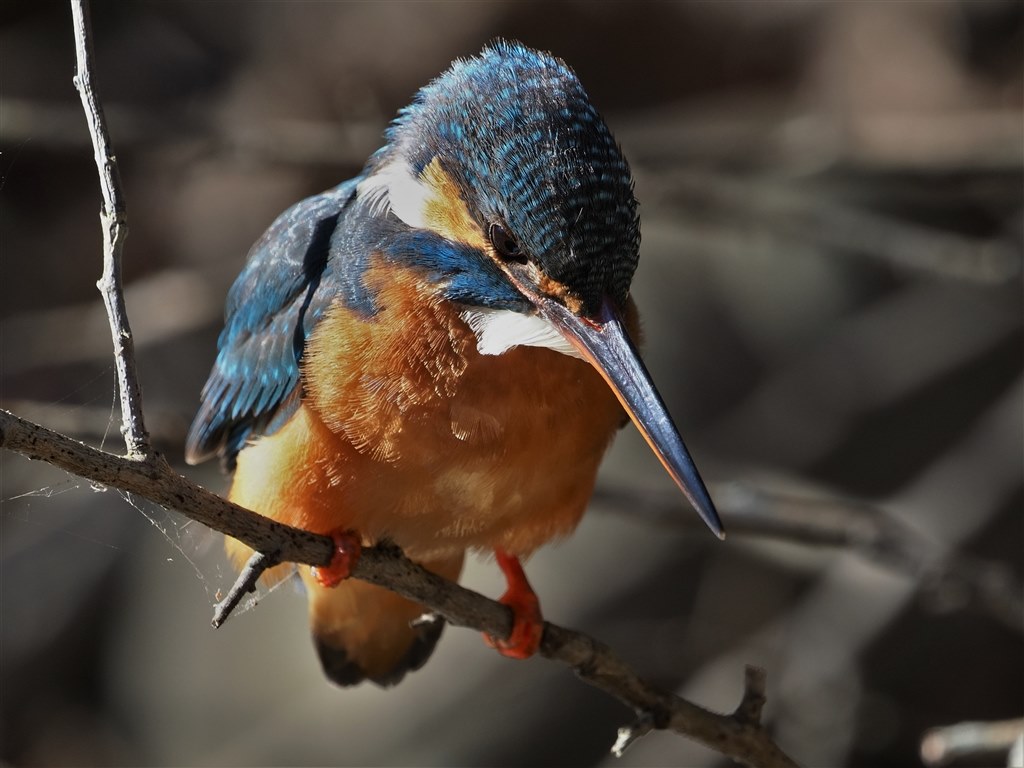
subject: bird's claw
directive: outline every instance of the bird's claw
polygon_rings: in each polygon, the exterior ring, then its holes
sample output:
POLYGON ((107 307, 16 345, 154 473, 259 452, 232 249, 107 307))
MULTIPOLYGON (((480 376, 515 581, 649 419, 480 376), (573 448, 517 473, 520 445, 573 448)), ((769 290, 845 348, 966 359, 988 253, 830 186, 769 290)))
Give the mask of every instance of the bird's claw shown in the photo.
POLYGON ((544 622, 537 596, 531 587, 517 558, 497 549, 496 556, 498 563, 505 575, 508 583, 508 589, 498 602, 511 608, 513 615, 513 627, 508 639, 501 639, 485 634, 485 642, 507 658, 526 659, 535 654, 540 646, 543 634, 544 622))
POLYGON ((334 541, 335 547, 331 562, 326 566, 312 566, 311 571, 313 576, 320 586, 327 588, 335 587, 350 576, 358 561, 362 547, 361 537, 352 530, 340 529, 329 534, 334 541))

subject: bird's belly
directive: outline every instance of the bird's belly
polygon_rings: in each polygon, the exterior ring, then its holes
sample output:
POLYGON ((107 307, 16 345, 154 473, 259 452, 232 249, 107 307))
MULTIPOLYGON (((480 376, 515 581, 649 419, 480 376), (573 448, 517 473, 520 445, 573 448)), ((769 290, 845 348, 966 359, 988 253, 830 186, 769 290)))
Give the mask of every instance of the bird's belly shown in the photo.
POLYGON ((400 464, 391 473, 393 482, 381 486, 387 497, 381 507, 372 504, 360 507, 366 530, 388 535, 410 551, 457 548, 499 548, 525 555, 553 537, 571 532, 579 520, 591 495, 598 466, 614 427, 614 422, 599 434, 587 430, 588 425, 570 420, 548 425, 537 418, 523 418, 517 423, 507 423, 494 443, 479 445, 440 444, 424 462, 413 461, 408 469, 400 464))
POLYGON ((520 348, 497 357, 484 357, 469 349, 467 364, 451 392, 405 410, 395 424, 364 423, 365 436, 323 417, 311 404, 304 404, 284 428, 241 452, 232 499, 290 524, 321 532, 343 527, 356 529, 369 540, 392 539, 414 557, 431 560, 470 548, 499 548, 524 556, 554 537, 569 533, 579 521, 589 499, 600 460, 624 414, 600 376, 586 363, 546 349, 520 348))
POLYGON ((580 519, 592 491, 598 465, 623 414, 601 377, 587 363, 547 350, 521 348, 497 357, 484 357, 471 353, 452 395, 407 413, 400 430, 392 438, 390 455, 381 461, 372 450, 343 459, 351 479, 343 494, 353 527, 374 538, 388 537, 416 556, 431 557, 455 550, 496 547, 524 555, 553 537, 570 532, 580 519))

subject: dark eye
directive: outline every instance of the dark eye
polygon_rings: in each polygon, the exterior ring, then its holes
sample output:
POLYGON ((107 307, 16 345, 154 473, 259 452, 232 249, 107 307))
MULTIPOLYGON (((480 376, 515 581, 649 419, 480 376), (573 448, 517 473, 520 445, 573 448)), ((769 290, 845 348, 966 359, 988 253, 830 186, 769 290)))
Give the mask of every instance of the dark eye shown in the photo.
POLYGON ((490 225, 488 234, 491 243, 496 252, 502 259, 512 261, 523 261, 525 257, 516 239, 500 224, 494 223, 490 225))

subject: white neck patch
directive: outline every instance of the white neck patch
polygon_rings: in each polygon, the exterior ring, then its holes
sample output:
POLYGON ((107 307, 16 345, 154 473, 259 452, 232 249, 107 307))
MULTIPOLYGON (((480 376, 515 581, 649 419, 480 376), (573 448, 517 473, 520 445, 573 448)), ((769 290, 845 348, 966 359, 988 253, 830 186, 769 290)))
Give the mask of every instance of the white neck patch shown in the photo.
POLYGON ((357 191, 359 196, 366 199, 375 215, 384 215, 389 211, 393 212, 398 218, 413 228, 426 228, 424 214, 428 200, 433 196, 434 192, 417 177, 407 163, 400 161, 392 161, 381 168, 358 184, 357 191))
POLYGON ((463 311, 460 315, 473 331, 477 340, 477 350, 482 355, 499 355, 517 346, 527 346, 547 348, 572 357, 582 359, 581 355, 549 321, 537 315, 528 315, 508 310, 479 308, 463 311))

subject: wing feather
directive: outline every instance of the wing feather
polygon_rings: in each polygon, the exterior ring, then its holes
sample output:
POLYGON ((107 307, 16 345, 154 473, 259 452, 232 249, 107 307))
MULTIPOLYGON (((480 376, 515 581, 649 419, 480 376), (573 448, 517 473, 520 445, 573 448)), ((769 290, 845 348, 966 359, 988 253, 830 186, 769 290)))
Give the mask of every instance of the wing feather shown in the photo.
POLYGON ((297 408, 300 397, 300 364, 306 339, 331 299, 318 289, 330 257, 332 237, 344 212, 352 204, 359 178, 348 181, 331 190, 298 203, 281 214, 251 249, 247 262, 228 294, 225 324, 218 341, 218 355, 202 394, 202 403, 186 440, 186 461, 195 464, 219 454, 226 467, 232 468, 238 452, 250 438, 277 430, 297 408))

